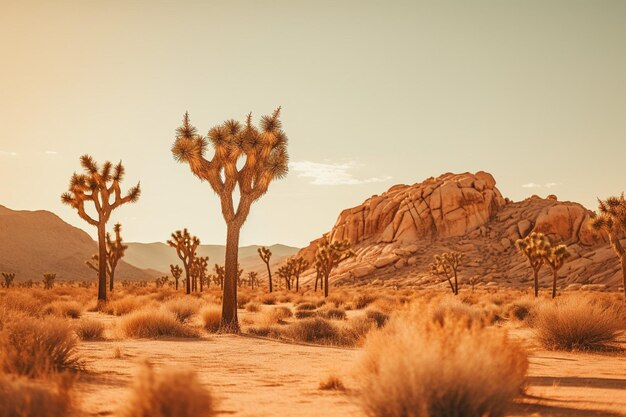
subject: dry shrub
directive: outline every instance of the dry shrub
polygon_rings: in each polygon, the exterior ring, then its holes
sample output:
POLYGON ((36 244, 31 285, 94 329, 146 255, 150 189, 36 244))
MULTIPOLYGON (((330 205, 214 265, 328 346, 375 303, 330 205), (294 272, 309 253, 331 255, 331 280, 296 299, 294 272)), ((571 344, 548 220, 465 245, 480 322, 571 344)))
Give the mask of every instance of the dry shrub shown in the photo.
POLYGON ((350 319, 347 324, 342 330, 342 345, 349 346, 361 346, 364 342, 366 337, 376 326, 376 322, 373 320, 366 317, 355 317, 357 318, 350 319))
POLYGON ((331 307, 333 308, 328 308, 322 311, 321 314, 324 317, 328 319, 345 320, 346 318, 346 311, 342 308, 337 308, 331 307))
POLYGON ((201 311, 201 316, 205 329, 210 332, 216 332, 219 330, 221 321, 221 308, 214 306, 208 306, 201 311))
POLYGON ((334 375, 329 375, 328 377, 321 381, 318 388, 321 390, 344 391, 347 389, 340 378, 334 375))
POLYGON ((171 337, 191 338, 198 337, 198 333, 194 330, 179 322, 174 314, 168 311, 156 309, 143 309, 130 314, 124 317, 120 323, 120 328, 125 336, 135 338, 148 338, 171 337))
POLYGON ((282 330, 279 326, 275 325, 259 325, 255 326, 252 326, 247 329, 247 333, 252 334, 258 336, 273 338, 277 339, 281 338, 282 330))
POLYGON ((282 294, 276 298, 280 303, 289 303, 293 301, 294 299, 294 295, 290 293, 287 292, 282 294))
POLYGON ((78 319, 82 314, 83 309, 82 305, 75 301, 55 301, 48 304, 43 307, 43 314, 50 314, 54 315, 58 317, 65 317, 74 319, 78 319))
POLYGON ((353 303, 356 309, 362 309, 366 307, 370 304, 377 300, 378 297, 375 295, 367 293, 365 293, 358 295, 353 301, 353 303))
POLYGON ((102 340, 105 328, 104 324, 100 321, 95 319, 82 319, 74 325, 74 329, 77 335, 80 339, 84 341, 97 340, 102 340))
POLYGON ((527 355, 520 346, 510 341, 503 330, 476 324, 468 325, 467 319, 456 318, 451 315, 441 324, 422 319, 419 311, 414 310, 391 319, 388 325, 370 335, 366 342, 363 360, 359 369, 362 387, 360 401, 367 415, 375 417, 442 417, 453 416, 476 417, 500 417, 504 415, 511 402, 522 390, 528 365, 527 355))
POLYGON ((520 299, 511 303, 506 309, 507 313, 506 314, 510 319, 518 321, 526 321, 531 313, 535 305, 535 301, 528 299, 520 299))
POLYGON ((261 308, 260 304, 256 302, 248 302, 245 306, 245 310, 249 312, 259 312, 261 308))
POLYGON ((182 323, 186 323, 193 315, 197 314, 201 307, 201 303, 198 299, 186 298, 174 298, 176 299, 171 299, 164 303, 164 308, 174 314, 177 320, 182 323))
POLYGON ((295 317, 298 319, 302 319, 314 317, 318 315, 317 311, 305 310, 300 310, 295 312, 295 317))
POLYGON ((430 314, 432 320, 442 325, 446 319, 451 318, 454 320, 461 319, 470 325, 475 323, 483 325, 487 323, 487 316, 485 311, 478 307, 464 303, 454 298, 444 298, 442 301, 431 307, 430 314))
POLYGON ((305 319, 288 326, 290 327, 285 331, 285 336, 297 341, 301 342, 340 345, 341 334, 340 329, 325 319, 318 317, 305 319))
POLYGON ((389 315, 378 310, 371 308, 370 308, 366 310, 366 317, 369 319, 373 320, 379 328, 384 326, 386 324, 389 319, 389 315))
POLYGON ((49 382, 44 385, 40 382, 25 378, 12 376, 0 373, 0 416, 5 417, 64 417, 71 413, 72 407, 72 397, 70 393, 71 380, 67 378, 61 379, 51 386, 49 382))
POLYGON ((215 401, 210 391, 200 383, 194 372, 174 369, 166 369, 158 373, 147 363, 141 370, 132 389, 128 403, 121 413, 121 417, 209 417, 215 415, 215 401))
POLYGON ((12 311, 20 312, 35 317, 40 315, 43 303, 32 295, 28 293, 20 291, 12 291, 6 294, 0 300, 0 306, 12 311))
POLYGON ((41 376, 53 372, 59 372, 69 370, 77 370, 82 368, 82 362, 77 353, 77 339, 70 326, 66 321, 53 317, 49 317, 42 319, 33 318, 22 314, 14 320, 8 321, 0 332, 0 369, 10 373, 15 373, 31 377, 41 376))
POLYGON ((307 302, 303 302, 305 303, 298 304, 296 307, 296 311, 309 311, 316 310, 317 308, 317 306, 315 304, 307 302))
POLYGON ((552 302, 546 302, 538 304, 531 319, 531 325, 535 330, 536 335, 543 346, 549 349, 560 350, 612 350, 616 348, 617 339, 624 329, 626 324, 624 316, 618 308, 601 303, 581 295, 575 295, 556 300, 552 302))
POLYGON ((285 319, 292 317, 293 315, 292 311, 288 307, 284 306, 278 306, 267 310, 263 313, 259 319, 259 323, 263 325, 273 325, 283 323, 285 319))
POLYGON ((272 305, 276 304, 277 298, 273 293, 267 293, 269 294, 264 294, 261 298, 261 303, 267 305, 272 305))
POLYGON ((110 314, 118 316, 126 315, 141 308, 145 306, 146 299, 139 297, 132 296, 128 296, 117 300, 111 301, 105 306, 103 311, 107 314, 110 314))

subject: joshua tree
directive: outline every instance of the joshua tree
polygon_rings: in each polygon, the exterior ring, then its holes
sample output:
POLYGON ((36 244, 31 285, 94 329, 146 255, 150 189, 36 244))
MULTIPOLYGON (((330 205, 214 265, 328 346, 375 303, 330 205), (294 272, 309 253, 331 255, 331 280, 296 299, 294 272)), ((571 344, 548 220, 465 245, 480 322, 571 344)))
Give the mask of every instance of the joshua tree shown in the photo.
POLYGON ((200 243, 199 239, 195 236, 191 236, 186 228, 182 232, 179 230, 171 234, 171 239, 167 241, 168 245, 176 249, 177 255, 181 259, 185 273, 186 294, 191 294, 190 275, 192 263, 195 257, 196 251, 200 243))
POLYGON ((289 262, 291 264, 292 275, 295 279, 295 289, 297 293, 299 290, 299 280, 301 273, 305 271, 309 266, 309 262, 304 259, 305 258, 299 257, 291 258, 289 262))
POLYGON ((178 290, 179 284, 179 280, 182 274, 182 269, 177 265, 170 264, 170 271, 175 281, 175 289, 178 290))
POLYGON ((475 286, 480 280, 480 275, 472 275, 468 280, 468 281, 471 286, 472 293, 473 291, 474 293, 475 286))
POLYGON ((176 161, 188 163, 193 174, 201 179, 207 181, 220 198, 222 212, 227 228, 225 264, 225 282, 223 291, 222 314, 220 327, 225 331, 239 332, 239 325, 237 315, 237 289, 238 251, 240 231, 249 213, 252 204, 267 192, 269 185, 273 180, 283 178, 288 172, 287 138, 281 128, 280 107, 271 115, 262 117, 259 129, 253 125, 250 113, 243 125, 233 119, 211 129, 206 138, 198 134, 196 128, 192 126, 186 113, 181 127, 177 129, 176 141, 171 149, 176 161), (210 159, 204 158, 210 143, 214 151, 210 159), (233 195, 238 186, 238 202, 236 208, 233 200, 233 195))
POLYGON ((250 288, 253 289, 255 284, 258 283, 258 274, 259 273, 252 271, 248 273, 248 280, 250 288))
POLYGON ((42 280, 44 287, 44 289, 52 289, 56 278, 56 274, 52 273, 47 273, 43 274, 43 280, 42 280))
MULTIPOLYGON (((209 256, 205 257, 195 257, 192 263, 192 267, 194 274, 194 279, 193 277, 194 283, 199 280, 200 286, 200 291, 203 292, 203 285, 206 280, 208 271, 208 266, 209 256)), ((197 290, 197 286, 194 284, 196 286, 195 290, 197 290)))
POLYGON ((455 289, 452 280, 453 274, 452 270, 448 264, 443 258, 442 255, 436 254, 438 255, 434 255, 434 262, 429 265, 430 267, 431 273, 437 276, 443 275, 446 279, 450 286, 452 293, 455 294, 455 289))
POLYGON ((564 264, 566 259, 570 256, 566 245, 560 245, 554 246, 550 245, 546 251, 545 258, 545 262, 551 270, 553 274, 552 298, 556 298, 556 288, 558 272, 564 264))
POLYGON ((594 214, 591 223, 591 227, 595 230, 604 232, 608 235, 610 243, 620 260, 621 264, 623 278, 624 296, 626 301, 626 250, 620 241, 620 237, 624 237, 626 233, 626 200, 623 192, 620 197, 613 196, 603 200, 599 200, 599 214, 594 214))
POLYGON ((120 186, 124 176, 125 169, 121 162, 114 166, 110 161, 103 163, 101 170, 91 156, 83 155, 80 159, 80 163, 84 170, 84 174, 74 173, 71 178, 68 191, 61 196, 62 202, 76 209, 80 217, 91 225, 97 227, 99 251, 98 256, 98 303, 105 303, 107 298, 106 289, 107 267, 106 258, 106 225, 113 210, 124 204, 137 202, 141 193, 139 184, 131 188, 123 198, 120 186), (94 219, 85 211, 85 203, 90 201, 93 203, 97 215, 94 219))
POLYGON ((220 287, 222 290, 224 287, 225 267, 217 264, 215 264, 214 267, 215 276, 220 287))
POLYGON ((316 292, 318 287, 318 280, 320 283, 320 288, 323 289, 322 268, 322 264, 320 261, 316 260, 315 264, 316 276, 314 288, 314 292, 316 292))
POLYGON ((155 279, 156 288, 162 288, 168 283, 169 279, 170 278, 166 275, 164 275, 159 278, 155 279))
POLYGON ((13 282, 15 278, 15 273, 2 273, 3 278, 4 280, 4 284, 3 284, 5 288, 10 288, 12 285, 13 287, 13 282))
POLYGON ((291 290, 292 265, 289 262, 285 264, 278 268, 277 273, 277 274, 280 279, 285 281, 287 290, 291 290))
MULTIPOLYGON (((123 244, 121 236, 121 223, 116 223, 114 227, 115 236, 116 236, 114 241, 108 232, 106 234, 106 242, 105 246, 106 250, 106 260, 107 274, 109 278, 109 291, 113 292, 114 286, 114 279, 115 271, 120 259, 123 257, 128 246, 123 244)), ((93 264, 90 260, 86 262, 87 266, 99 273, 99 268, 95 265, 99 265, 99 255, 95 253, 92 257, 93 264)))
POLYGON ((448 281, 454 294, 458 296, 458 273, 460 264, 464 256, 463 254, 456 252, 448 252, 440 255, 435 255, 434 262, 430 265, 432 273, 439 275, 444 273, 448 281), (452 278, 454 278, 454 283, 452 283, 452 278))
POLYGON ((243 282, 242 278, 243 276, 244 271, 241 267, 240 269, 240 265, 238 262, 237 267, 237 282, 239 285, 240 287, 243 282))
POLYGON ((347 241, 339 242, 341 241, 330 242, 326 236, 318 246, 316 254, 316 263, 318 263, 322 273, 325 297, 328 297, 329 291, 329 277, 331 272, 338 264, 354 255, 350 249, 350 245, 347 241))
POLYGON ((270 263, 270 259, 272 255, 272 253, 270 249, 266 247, 261 247, 257 249, 260 257, 262 260, 266 265, 267 270, 268 274, 269 290, 270 293, 273 292, 273 287, 271 271, 269 263, 270 263))
POLYGON ((524 238, 516 240, 516 245, 521 254, 526 256, 533 271, 534 283, 534 294, 537 298, 539 289, 538 279, 538 275, 545 261, 545 258, 551 246, 547 237, 541 233, 532 232, 524 238))

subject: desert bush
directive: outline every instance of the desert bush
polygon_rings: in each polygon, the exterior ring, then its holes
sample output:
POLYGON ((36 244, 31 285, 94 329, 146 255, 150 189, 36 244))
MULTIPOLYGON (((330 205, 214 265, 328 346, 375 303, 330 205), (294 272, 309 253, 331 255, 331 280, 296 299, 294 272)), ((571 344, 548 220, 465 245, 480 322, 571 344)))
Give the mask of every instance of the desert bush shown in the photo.
POLYGON ((252 299, 252 298, 249 294, 243 293, 240 292, 237 297, 237 300, 238 308, 243 309, 252 299))
POLYGON ((366 317, 357 317, 349 320, 346 326, 341 329, 341 344, 345 346, 361 346, 364 342, 367 336, 376 326, 376 322, 373 320, 366 317))
POLYGON ((74 301, 55 301, 48 304, 43 307, 43 314, 50 314, 54 315, 58 317, 66 317, 74 319, 78 319, 82 314, 83 307, 78 302, 74 301))
POLYGON ((340 330, 334 325, 327 320, 319 317, 315 317, 302 320, 290 325, 284 334, 291 339, 301 342, 325 344, 340 344, 340 330))
POLYGON ((247 328, 247 333, 252 334, 257 336, 268 337, 277 339, 281 338, 282 333, 282 329, 278 326, 274 325, 258 325, 247 328))
POLYGON ((346 312, 344 309, 340 308, 336 308, 332 307, 333 308, 328 308, 323 310, 321 313, 322 316, 328 319, 345 320, 346 318, 346 312))
POLYGON ((164 305, 165 309, 174 314, 177 320, 182 323, 186 323, 193 315, 197 314, 200 309, 201 305, 200 301, 196 299, 192 299, 187 297, 188 298, 176 298, 166 301, 164 305))
POLYGON ((363 293, 358 295, 358 296, 354 298, 353 303, 356 309, 362 309, 366 307, 370 304, 374 302, 378 297, 372 294, 367 293, 363 293))
POLYGON ((128 296, 123 298, 116 300, 111 301, 106 304, 103 311, 108 314, 119 316, 125 315, 137 310, 145 306, 145 299, 140 297, 132 296, 128 296))
POLYGON ((278 306, 267 310, 263 313, 259 319, 259 323, 263 325, 273 325, 283 323, 284 320, 293 316, 293 314, 289 308, 285 306, 278 306))
POLYGON ((484 310, 476 306, 467 304, 455 299, 446 298, 433 306, 431 306, 430 313, 431 319, 441 325, 443 325, 446 319, 450 319, 454 320, 461 319, 469 324, 487 324, 487 316, 484 310))
POLYGON ((300 319, 302 319, 314 317, 318 315, 317 311, 307 310, 300 310, 295 312, 295 318, 300 319))
POLYGON ((214 306, 208 306, 201 311, 201 315, 204 326, 205 329, 210 332, 216 332, 219 330, 221 319, 221 308, 214 306))
POLYGON ((249 312, 259 312, 261 308, 260 304, 256 302, 248 302, 245 306, 245 310, 249 312))
POLYGON ((604 305, 584 296, 578 295, 558 299, 553 302, 546 302, 538 304, 530 320, 538 339, 545 348, 557 350, 609 350, 614 349, 618 338, 625 328, 626 322, 623 314, 620 314, 618 309, 608 305, 604 305))
POLYGON ((366 317, 376 322, 377 327, 382 327, 386 324, 389 319, 389 315, 378 310, 371 308, 366 310, 366 317))
POLYGON ((383 328, 368 336, 365 346, 364 357, 359 368, 361 384, 360 401, 367 415, 375 417, 442 417, 453 416, 476 417, 500 417, 504 415, 511 402, 522 390, 528 365, 526 353, 520 346, 509 341, 504 330, 472 324, 468 326, 467 318, 446 319, 442 325, 422 318, 419 311, 415 310, 395 317, 383 328))
POLYGON ((82 319, 74 325, 74 330, 80 339, 86 341, 95 340, 99 340, 103 339, 103 335, 105 328, 104 324, 100 321, 95 319, 82 319))
POLYGON ((125 336, 135 338, 148 338, 171 337, 191 338, 198 337, 198 333, 192 329, 179 322, 174 314, 168 311, 148 308, 147 309, 139 310, 125 316, 120 323, 120 328, 125 336))
POLYGON ((3 328, 0 332, 0 368, 6 372, 19 374, 31 377, 35 377, 54 372, 59 372, 69 370, 78 370, 82 368, 82 362, 77 353, 77 339, 68 323, 60 318, 48 317, 43 319, 33 318, 24 315, 18 320, 12 320, 4 324, 3 328))
POLYGON ((70 414, 72 410, 72 398, 70 389, 71 383, 69 379, 65 378, 51 385, 48 381, 46 384, 22 377, 17 377, 0 373, 0 416, 5 417, 64 417, 70 414))
POLYGON ((9 310, 21 312, 33 317, 40 316, 43 304, 42 301, 30 294, 22 291, 13 291, 9 294, 5 294, 0 300, 0 307, 3 307, 9 310))
POLYGON ((272 305, 276 304, 277 298, 273 293, 267 293, 269 294, 264 294, 261 298, 261 303, 267 305, 272 305))
POLYGON ((328 377, 321 381, 318 388, 321 390, 344 391, 346 390, 345 386, 340 378, 334 375, 329 375, 328 377))
POLYGON ((296 311, 309 311, 316 310, 317 308, 317 306, 315 304, 307 302, 303 302, 305 303, 298 304, 296 307, 296 311))
POLYGON ((132 389, 128 403, 120 414, 124 417, 209 417, 215 415, 215 401, 210 391, 200 383, 195 373, 190 371, 167 369, 158 373, 147 363, 140 372, 132 389))

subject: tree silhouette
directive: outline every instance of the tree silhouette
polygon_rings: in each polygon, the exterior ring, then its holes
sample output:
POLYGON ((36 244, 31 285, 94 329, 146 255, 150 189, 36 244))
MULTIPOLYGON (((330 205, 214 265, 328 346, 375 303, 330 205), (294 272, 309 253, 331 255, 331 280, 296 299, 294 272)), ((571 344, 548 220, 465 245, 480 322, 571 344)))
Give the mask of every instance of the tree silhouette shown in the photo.
POLYGON ((177 265, 170 264, 170 271, 175 281, 175 289, 178 290, 179 284, 179 280, 183 272, 181 268, 177 265))
POLYGON ((126 203, 134 203, 139 199, 141 192, 139 183, 130 189, 123 198, 120 186, 125 173, 125 169, 121 162, 113 166, 112 162, 106 161, 100 170, 92 157, 88 155, 82 155, 79 162, 86 173, 82 174, 74 173, 71 178, 68 192, 61 195, 61 201, 77 210, 79 216, 88 223, 97 228, 99 249, 98 258, 103 261, 98 261, 98 303, 105 303, 107 299, 106 283, 107 273, 106 252, 106 226, 113 210, 126 203), (94 218, 87 213, 85 203, 90 201, 93 203, 97 216, 94 218))
POLYGON ((3 278, 4 282, 3 284, 5 288, 10 288, 12 285, 13 287, 13 282, 15 278, 16 273, 2 273, 3 278))
POLYGON ((254 289, 255 284, 257 284, 258 287, 258 273, 256 272, 252 271, 248 273, 248 279, 249 285, 251 289, 254 289))
POLYGON ((257 250, 261 259, 265 264, 268 272, 269 292, 272 293, 273 291, 273 287, 271 271, 270 266, 270 259, 272 255, 272 253, 270 249, 266 247, 261 247, 257 249, 257 250))
POLYGON ((316 254, 316 261, 319 265, 323 277, 324 293, 325 297, 328 297, 329 291, 329 276, 333 269, 341 262, 354 255, 350 249, 351 245, 345 241, 340 241, 330 242, 326 236, 318 246, 316 254))
POLYGON ((299 290, 299 280, 301 273, 305 271, 309 266, 309 262, 304 259, 305 258, 299 257, 295 257, 288 260, 291 265, 291 273, 295 280, 295 291, 298 292, 299 290))
POLYGON ((623 193, 618 197, 612 196, 604 200, 599 200, 599 214, 594 214, 590 224, 593 230, 604 232, 608 235, 610 243, 620 260, 623 278, 624 296, 626 301, 626 251, 620 241, 620 238, 626 234, 626 200, 623 193))
POLYGON ((44 287, 44 289, 51 289, 54 287, 54 283, 56 279, 56 274, 54 273, 44 273, 43 276, 43 280, 42 280, 44 287))
POLYGON ((191 294, 191 284, 190 275, 192 263, 195 257, 196 251, 200 243, 199 239, 195 236, 191 236, 186 228, 182 231, 178 230, 171 234, 171 239, 167 241, 168 245, 176 249, 177 255, 181 259, 185 273, 186 294, 191 294))
POLYGON ((288 168, 287 139, 281 128, 280 107, 269 116, 264 116, 261 120, 259 129, 253 125, 250 113, 244 125, 232 119, 210 129, 206 138, 198 134, 196 128, 190 124, 188 113, 185 114, 182 126, 177 129, 176 140, 171 150, 177 162, 187 162, 193 174, 202 180, 207 182, 220 198, 222 214, 226 223, 227 229, 225 263, 225 279, 223 292, 222 313, 220 327, 222 331, 239 332, 239 326, 237 314, 237 283, 239 238, 241 229, 248 216, 252 204, 267 192, 270 183, 287 175, 288 168), (210 159, 204 158, 210 143, 214 152, 210 159), (235 191, 239 198, 236 208, 232 197, 235 191))
POLYGON ((547 252, 550 248, 550 243, 546 236, 541 233, 532 232, 524 238, 516 240, 516 245, 521 254, 526 256, 533 271, 534 283, 534 296, 537 297, 539 289, 538 276, 540 270, 544 263, 547 252))
POLYGON ((554 246, 550 245, 547 249, 545 255, 545 261, 546 265, 550 268, 553 274, 552 298, 556 298, 558 272, 564 264, 566 259, 570 256, 566 245, 560 245, 554 246))
POLYGON ((214 270, 215 274, 216 284, 219 284, 221 289, 225 288, 224 287, 224 280, 225 270, 224 266, 217 264, 214 265, 214 270))
POLYGON ((454 295, 458 295, 458 273, 461 262, 464 256, 463 254, 456 252, 448 252, 440 255, 434 255, 434 262, 430 264, 431 272, 436 275, 444 275, 446 278, 454 295), (452 282, 452 278, 454 278, 454 283, 452 282))

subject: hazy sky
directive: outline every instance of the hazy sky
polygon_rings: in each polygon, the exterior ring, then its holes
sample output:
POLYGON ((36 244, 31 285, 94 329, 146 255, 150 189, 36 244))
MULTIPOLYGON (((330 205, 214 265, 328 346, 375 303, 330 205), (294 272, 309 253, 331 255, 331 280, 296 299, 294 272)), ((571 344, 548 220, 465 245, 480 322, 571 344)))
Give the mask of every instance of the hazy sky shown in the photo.
POLYGON ((242 245, 283 243, 302 246, 331 228, 339 212, 398 183, 414 183, 443 173, 485 170, 493 173, 503 194, 515 200, 551 193, 593 207, 596 198, 626 190, 626 1, 360 1, 176 1, 0 1, 0 204, 17 209, 48 209, 92 234, 94 230, 58 200, 83 153, 91 153, 98 161, 122 159, 127 169, 126 189, 140 179, 144 193, 137 204, 120 207, 111 220, 122 222, 126 241, 164 241, 174 229, 186 226, 205 243, 224 243, 225 228, 217 200, 209 186, 192 176, 187 166, 175 163, 170 152, 175 130, 186 109, 201 132, 229 118, 243 119, 250 110, 257 118, 281 104, 292 164, 290 176, 271 185, 269 192, 254 207, 242 233, 242 245))

